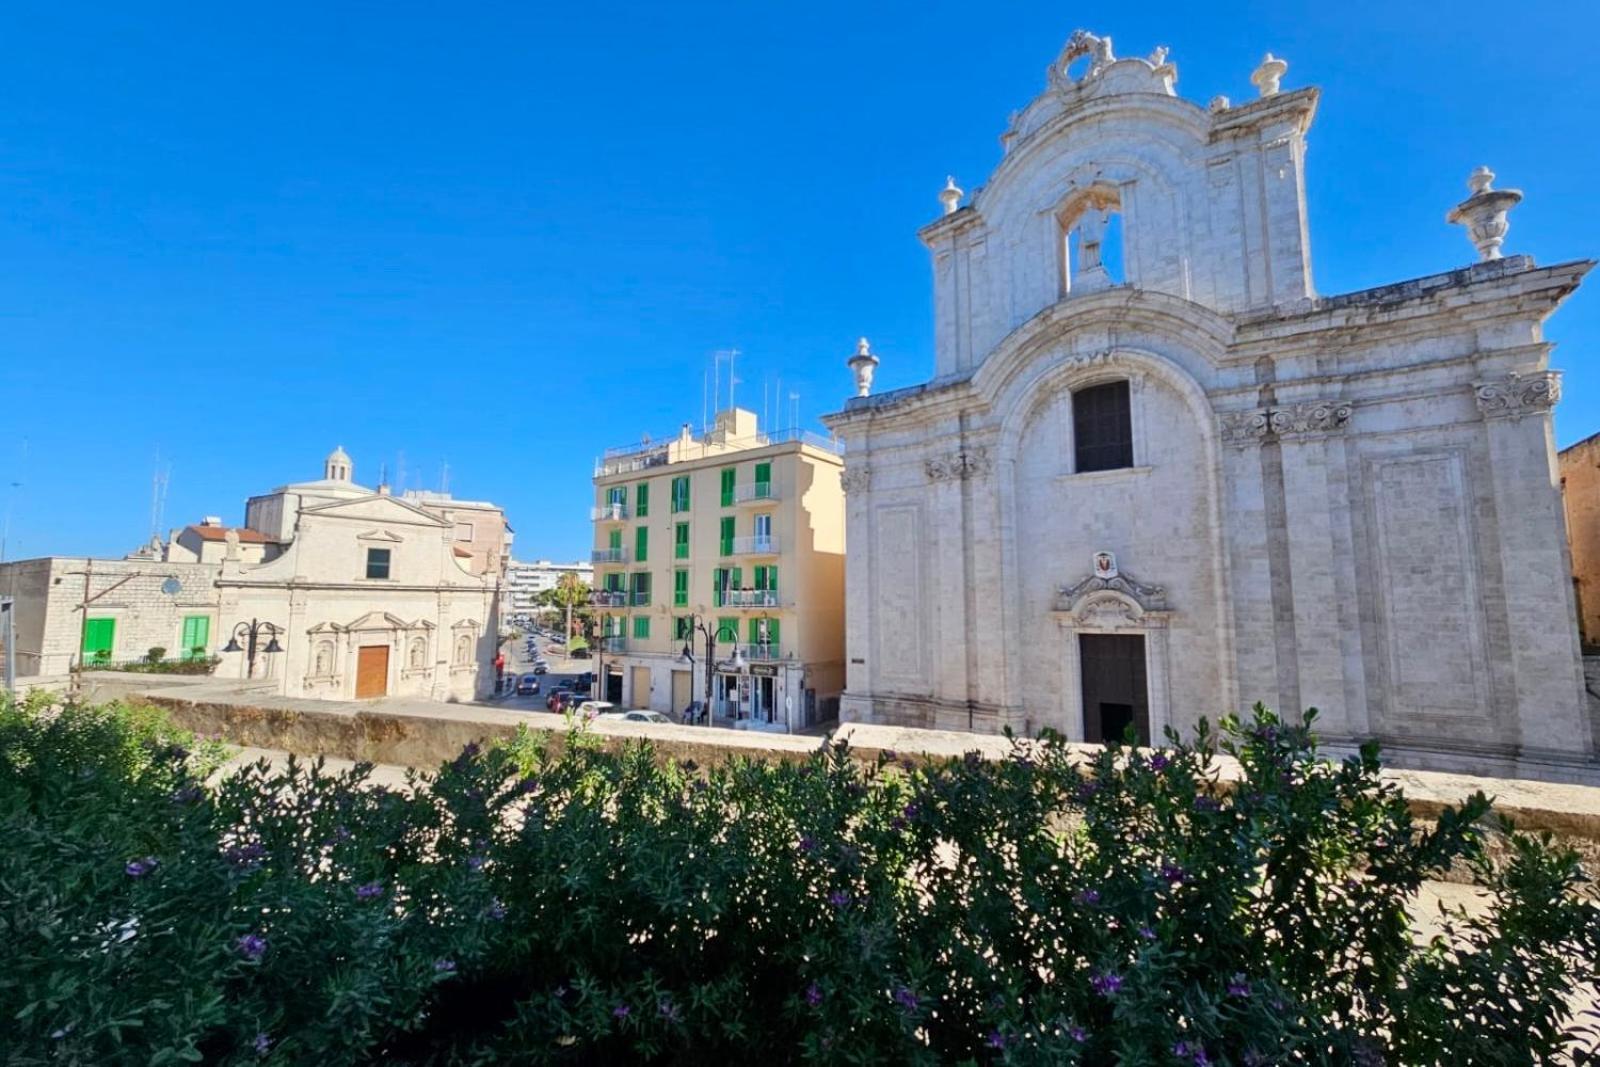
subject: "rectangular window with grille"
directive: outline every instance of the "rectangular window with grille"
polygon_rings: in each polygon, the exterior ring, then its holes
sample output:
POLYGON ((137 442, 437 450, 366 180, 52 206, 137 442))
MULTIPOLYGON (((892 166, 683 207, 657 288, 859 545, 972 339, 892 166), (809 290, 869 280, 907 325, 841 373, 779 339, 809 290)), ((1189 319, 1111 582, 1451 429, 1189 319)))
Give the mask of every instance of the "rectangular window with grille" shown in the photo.
POLYGON ((1087 472, 1125 468, 1133 465, 1133 456, 1129 383, 1124 380, 1078 390, 1072 393, 1075 472, 1087 472))

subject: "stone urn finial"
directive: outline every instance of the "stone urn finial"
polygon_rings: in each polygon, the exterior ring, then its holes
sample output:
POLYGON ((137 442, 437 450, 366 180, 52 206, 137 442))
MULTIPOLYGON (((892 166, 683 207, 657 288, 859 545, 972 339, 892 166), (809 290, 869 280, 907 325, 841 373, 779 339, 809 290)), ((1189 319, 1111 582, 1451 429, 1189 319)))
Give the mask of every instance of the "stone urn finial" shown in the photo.
POLYGON ((1447 222, 1467 226, 1468 236, 1484 262, 1501 258, 1501 248, 1509 228, 1508 212, 1524 197, 1521 191, 1513 189, 1493 190, 1494 173, 1486 166, 1480 166, 1468 178, 1467 183, 1471 195, 1452 209, 1446 216, 1447 222))
POLYGON ((1251 81, 1257 88, 1261 97, 1269 97, 1279 93, 1281 79, 1288 69, 1287 62, 1274 56, 1269 51, 1251 76, 1251 81))
POLYGON ((880 359, 872 353, 867 339, 863 337, 859 339, 856 351, 846 362, 854 373, 858 397, 869 397, 875 369, 880 359))
POLYGON ((939 199, 943 206, 943 213, 947 215, 952 214, 958 210, 964 191, 956 185, 953 176, 947 176, 947 184, 939 194, 939 199))

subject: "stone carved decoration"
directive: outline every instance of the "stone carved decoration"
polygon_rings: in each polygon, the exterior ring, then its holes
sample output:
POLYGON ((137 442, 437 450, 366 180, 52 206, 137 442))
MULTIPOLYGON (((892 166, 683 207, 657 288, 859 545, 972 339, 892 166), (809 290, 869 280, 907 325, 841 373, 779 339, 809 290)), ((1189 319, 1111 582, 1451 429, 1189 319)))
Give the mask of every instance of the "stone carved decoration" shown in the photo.
POLYGON ((1561 393, 1561 374, 1555 371, 1545 371, 1526 374, 1509 374, 1502 380, 1476 383, 1475 398, 1481 414, 1485 417, 1518 417, 1526 415, 1548 413, 1559 400, 1561 393))
POLYGON ((1110 36, 1102 37, 1079 28, 1069 38, 1060 54, 1047 70, 1048 83, 1058 91, 1065 92, 1072 90, 1078 83, 1098 76, 1115 61, 1110 36), (1090 57, 1089 67, 1080 79, 1073 79, 1068 72, 1070 65, 1078 59, 1085 56, 1090 57))
POLYGON ((1055 610, 1077 614, 1090 600, 1101 599, 1098 594, 1115 593, 1130 601, 1142 612, 1165 612, 1168 608, 1164 587, 1141 583, 1124 569, 1110 578, 1090 574, 1073 585, 1061 587, 1058 593, 1055 610))
POLYGON ((847 364, 853 372, 857 391, 857 397, 865 397, 869 396, 876 367, 880 362, 878 357, 871 352, 869 342, 865 337, 860 337, 855 353, 847 360, 847 364))
POLYGON ((1072 628, 1092 630, 1160 629, 1165 627, 1170 616, 1164 588, 1142 583, 1123 570, 1109 577, 1093 573, 1073 585, 1060 587, 1053 610, 1062 623, 1072 628))
POLYGON ((1496 175, 1486 166, 1479 166, 1469 177, 1467 182, 1471 195, 1452 209, 1446 216, 1446 222, 1466 226, 1471 241, 1484 262, 1501 258, 1501 248, 1509 229, 1508 213, 1523 199, 1522 191, 1513 189, 1496 190, 1491 187, 1496 175))
POLYGON ((863 465, 859 467, 847 466, 841 475, 841 486, 846 494, 864 491, 870 487, 871 475, 871 470, 869 466, 863 465))
POLYGON ((924 464, 926 475, 930 481, 938 482, 965 479, 975 476, 987 475, 992 469, 992 461, 985 446, 927 459, 924 464))
POLYGON ((947 185, 939 192, 939 199, 941 203, 943 214, 947 215, 955 213, 959 208, 960 201, 965 192, 955 183, 953 176, 947 176, 947 185))
POLYGON ((1270 97, 1279 93, 1281 80, 1288 68, 1287 62, 1268 52, 1261 63, 1251 75, 1251 82, 1258 90, 1261 97, 1270 97))
POLYGON ((1316 400, 1275 407, 1239 412, 1222 413, 1218 416, 1220 433, 1223 443, 1239 447, 1261 443, 1271 435, 1275 438, 1318 436, 1342 430, 1347 426, 1353 410, 1352 404, 1344 401, 1316 400))

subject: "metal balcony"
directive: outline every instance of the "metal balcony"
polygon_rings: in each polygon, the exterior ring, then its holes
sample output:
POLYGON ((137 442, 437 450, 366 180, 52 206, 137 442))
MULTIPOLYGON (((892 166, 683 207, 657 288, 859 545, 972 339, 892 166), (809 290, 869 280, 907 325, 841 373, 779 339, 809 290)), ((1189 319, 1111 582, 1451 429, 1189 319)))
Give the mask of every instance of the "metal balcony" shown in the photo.
POLYGON ((632 605, 637 606, 648 606, 651 602, 651 591, 633 591, 630 597, 632 605))
POLYGON ((595 564, 623 564, 628 562, 626 549, 620 548, 609 548, 591 552, 591 562, 595 564))
POLYGON ((605 653, 626 653, 627 641, 626 636, 618 635, 600 637, 598 641, 600 650, 605 653))
POLYGON ((627 503, 616 502, 604 504, 591 509, 591 521, 622 521, 629 518, 629 509, 627 503))
POLYGON ((735 537, 732 542, 732 555, 778 555, 780 551, 779 537, 773 535, 761 536, 735 537))
POLYGON ((755 482, 734 486, 734 504, 757 504, 779 500, 776 484, 770 482, 755 482))
POLYGON ((725 590, 723 596, 723 606, 737 608, 777 608, 779 604, 778 592, 774 590, 725 590))
POLYGON ((617 590, 600 590, 591 592, 589 602, 591 606, 602 607, 626 607, 628 602, 628 592, 617 590))
POLYGON ((748 662, 772 662, 781 658, 778 644, 774 642, 762 644, 741 644, 737 646, 744 659, 748 662))

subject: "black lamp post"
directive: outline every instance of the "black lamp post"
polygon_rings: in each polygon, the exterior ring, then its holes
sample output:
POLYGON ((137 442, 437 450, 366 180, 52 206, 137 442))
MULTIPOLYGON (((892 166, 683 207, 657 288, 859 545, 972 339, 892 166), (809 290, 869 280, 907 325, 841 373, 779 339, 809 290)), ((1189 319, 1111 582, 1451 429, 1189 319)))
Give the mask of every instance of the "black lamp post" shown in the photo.
POLYGON ((224 653, 237 653, 245 650, 247 666, 247 679, 253 677, 253 669, 258 650, 258 640, 261 635, 268 636, 268 642, 260 651, 266 654, 277 654, 283 651, 277 640, 278 636, 285 633, 284 629, 274 624, 253 619, 248 623, 241 622, 235 627, 227 645, 220 650, 224 653), (246 639, 246 647, 241 650, 240 639, 246 639))
POLYGON ((606 700, 606 677, 604 671, 604 656, 606 644, 609 637, 608 630, 608 622, 611 616, 603 614, 596 618, 597 629, 595 681, 590 698, 597 700, 606 700))
MULTIPOLYGON (((680 661, 687 663, 692 670, 696 662, 693 652, 693 635, 697 631, 705 637, 705 674, 703 712, 706 723, 710 724, 712 700, 712 675, 715 662, 716 640, 716 627, 707 623, 701 615, 692 614, 688 616, 689 626, 684 645, 680 655, 680 661)), ((736 667, 742 667, 744 662, 736 644, 733 662, 736 667)))

